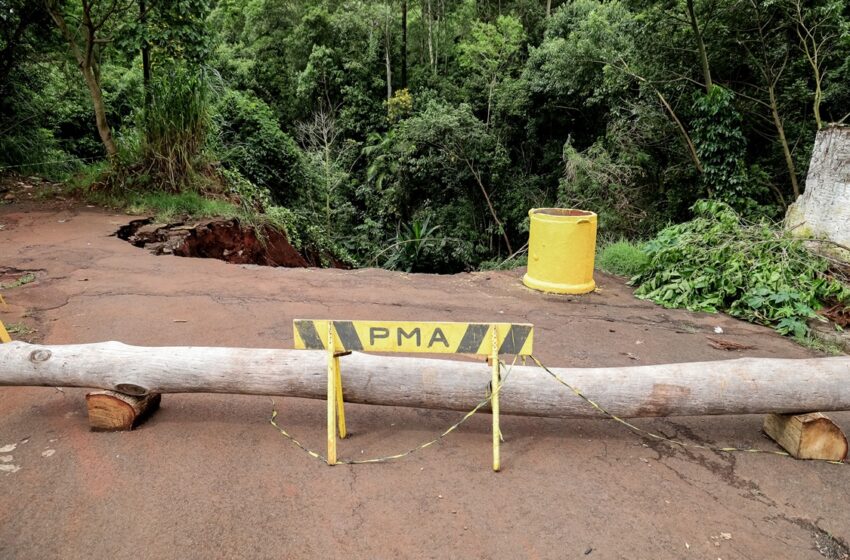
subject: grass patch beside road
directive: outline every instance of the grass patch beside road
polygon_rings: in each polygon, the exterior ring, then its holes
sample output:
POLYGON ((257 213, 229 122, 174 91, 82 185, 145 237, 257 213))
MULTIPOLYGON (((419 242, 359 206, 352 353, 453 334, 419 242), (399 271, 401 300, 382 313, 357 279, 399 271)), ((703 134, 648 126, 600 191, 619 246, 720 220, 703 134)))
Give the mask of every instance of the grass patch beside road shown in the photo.
POLYGON ((641 244, 625 240, 620 240, 615 242, 604 245, 599 251, 596 258, 596 267, 601 270, 608 273, 630 278, 642 272, 645 268, 649 261, 649 257, 641 250, 641 244))
POLYGON ((152 214, 158 222, 169 222, 181 217, 204 218, 220 217, 225 218, 241 217, 242 211, 237 206, 224 200, 205 197, 195 192, 184 192, 176 194, 161 192, 134 192, 118 193, 110 192, 95 192, 87 193, 86 198, 91 202, 98 205, 122 209, 131 214, 152 214))

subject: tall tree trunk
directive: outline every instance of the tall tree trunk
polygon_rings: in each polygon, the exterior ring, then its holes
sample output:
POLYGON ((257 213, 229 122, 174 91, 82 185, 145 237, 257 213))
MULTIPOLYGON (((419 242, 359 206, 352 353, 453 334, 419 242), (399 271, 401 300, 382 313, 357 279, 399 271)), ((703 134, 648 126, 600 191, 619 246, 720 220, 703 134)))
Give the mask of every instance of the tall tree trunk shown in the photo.
POLYGON ((391 57, 392 41, 392 25, 391 27, 393 13, 391 3, 384 4, 384 35, 385 59, 387 95, 387 100, 391 100, 393 93, 391 57))
POLYGON ((495 75, 488 86, 487 109, 486 114, 485 125, 490 126, 492 105, 492 101, 495 88, 497 84, 496 77, 495 75))
MULTIPOLYGON (((434 49, 436 70, 438 73, 438 68, 440 56, 440 40, 441 18, 446 12, 444 0, 439 0, 439 7, 437 15, 435 19, 435 32, 436 30, 434 49)), ((447 67, 448 57, 448 49, 444 55, 444 71, 447 67)))
POLYGON ((816 85, 815 90, 813 104, 813 111, 818 131, 823 128, 823 124, 821 116, 820 107, 823 96, 822 91, 821 74, 819 68, 815 73, 815 81, 816 85))
POLYGON ((142 40, 141 49, 143 76, 144 104, 145 111, 150 108, 150 88, 151 76, 150 53, 150 48, 147 39, 146 17, 147 13, 146 4, 145 0, 139 0, 140 16, 140 22, 144 30, 144 36, 142 40))
POLYGON ((699 27, 695 11, 694 0, 687 0, 686 5, 691 27, 697 43, 698 51, 706 89, 706 93, 709 93, 713 84, 708 60, 702 33, 699 27))
POLYGON ((661 103, 668 113, 676 126, 686 146, 689 156, 698 172, 703 174, 703 168, 693 142, 689 134, 673 108, 667 100, 663 93, 644 77, 632 71, 626 62, 621 58, 618 64, 609 64, 651 88, 658 98, 661 103))
POLYGON ((390 50, 389 37, 386 38, 385 45, 385 56, 386 74, 387 96, 387 100, 391 99, 393 94, 392 81, 391 59, 390 54, 390 50))
POLYGON ((546 3, 546 16, 547 18, 551 16, 552 0, 547 0, 546 3))
MULTIPOLYGON (((757 24, 756 29, 760 56, 754 55, 747 46, 748 51, 752 54, 755 61, 760 59, 759 70, 764 80, 768 95, 768 101, 767 105, 781 145, 787 169, 790 177, 794 198, 799 198, 800 192, 796 170, 791 151, 785 134, 783 122, 779 112, 779 107, 776 95, 776 89, 788 61, 787 52, 781 64, 771 59, 768 38, 771 34, 770 27, 770 17, 764 18, 759 0, 750 0, 755 20, 757 24)), ((783 33, 780 37, 785 37, 783 33)))
POLYGON ((434 51, 433 32, 433 19, 432 0, 426 0, 427 10, 427 41, 429 58, 429 62, 432 72, 436 70, 436 64, 434 51))
POLYGON ((401 62, 402 66, 401 71, 401 87, 405 90, 408 86, 408 0, 402 0, 402 41, 401 62))
POLYGON ((685 143, 690 158, 695 168, 700 174, 703 173, 703 168, 692 139, 672 107, 661 92, 657 89, 653 87, 655 93, 675 124, 680 135, 685 143))
POLYGON ((811 35, 804 36, 800 31, 798 26, 797 32, 803 47, 806 58, 813 71, 813 78, 815 82, 815 89, 813 101, 813 114, 816 122, 817 130, 823 129, 823 124, 820 110, 820 106, 822 101, 822 80, 821 63, 819 59, 818 45, 813 39, 811 48, 807 37, 811 35))
POLYGON ((803 13, 803 0, 795 0, 794 5, 796 11, 795 18, 795 30, 807 61, 812 68, 815 85, 813 104, 813 112, 818 131, 823 128, 820 107, 822 100, 823 61, 821 55, 821 51, 837 34, 833 35, 821 32, 819 40, 817 29, 825 23, 824 20, 807 23, 803 13))
POLYGON ((110 159, 114 158, 117 154, 117 148, 112 137, 111 130, 106 117, 106 111, 99 80, 93 68, 89 67, 80 67, 89 90, 95 113, 98 133, 110 159))
POLYGON ((775 88, 772 84, 768 84, 768 89, 771 113, 783 151, 786 164, 788 170, 795 199, 800 195, 799 185, 795 166, 790 148, 785 133, 784 126, 778 111, 778 104, 775 93, 775 88))
POLYGON ((52 0, 48 0, 47 7, 52 18, 68 43, 89 90, 95 114, 98 133, 110 160, 114 159, 117 155, 117 151, 106 116, 106 111, 96 63, 94 56, 94 49, 97 28, 91 19, 88 7, 84 6, 82 22, 84 28, 85 50, 81 50, 75 36, 68 27, 57 3, 52 0))
POLYGON ((468 158, 464 157, 464 161, 470 171, 473 175, 481 191, 482 192, 491 215, 497 226, 501 232, 503 240, 505 241, 507 250, 509 255, 512 255, 514 252, 505 228, 497 213, 477 168, 468 158))

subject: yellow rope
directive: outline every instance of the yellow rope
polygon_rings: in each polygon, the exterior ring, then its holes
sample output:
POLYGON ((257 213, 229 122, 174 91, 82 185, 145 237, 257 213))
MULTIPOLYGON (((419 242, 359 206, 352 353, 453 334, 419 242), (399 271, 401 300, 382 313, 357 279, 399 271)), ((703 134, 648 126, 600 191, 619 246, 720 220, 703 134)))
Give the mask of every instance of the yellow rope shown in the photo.
MULTIPOLYGON (((401 453, 375 458, 358 460, 338 459, 336 463, 353 465, 362 464, 382 463, 400 459, 426 448, 436 443, 458 428, 488 403, 492 400, 494 392, 488 382, 487 396, 457 422, 445 430, 439 435, 433 439, 401 453)), ((319 453, 308 448, 275 422, 278 415, 274 400, 272 400, 272 412, 270 423, 285 437, 311 456, 323 462, 327 462, 326 457, 319 453)), ((515 355, 514 361, 508 369, 504 377, 506 382, 509 374, 518 359, 515 355)), ((495 393, 499 392, 504 384, 504 380, 496 389, 495 393)))
MULTIPOLYGON (((585 395, 578 389, 563 379, 543 364, 535 356, 531 355, 531 359, 559 383, 568 389, 603 415, 626 427, 634 433, 672 445, 683 447, 724 453, 737 452, 767 454, 790 457, 789 452, 752 448, 720 447, 684 442, 660 435, 641 428, 613 414, 585 395)), ((458 428, 476 413, 492 399, 493 394, 488 382, 487 396, 457 422, 433 439, 401 453, 370 459, 355 460, 339 459, 336 463, 354 465, 361 464, 382 463, 403 458, 438 442, 458 428)), ((325 463, 327 458, 321 454, 310 449, 276 423, 278 413, 274 400, 272 400, 272 412, 270 423, 285 437, 311 456, 325 463)), ((505 379, 495 391, 499 392, 506 382, 509 374, 518 359, 515 355, 513 362, 505 375, 505 379)), ((820 460, 829 464, 844 465, 849 463, 838 461, 820 460)))
MULTIPOLYGON (((689 448, 728 453, 733 452, 759 453, 790 457, 791 455, 785 451, 769 450, 754 448, 718 447, 684 442, 666 437, 643 429, 609 412, 597 403, 586 396, 578 389, 564 380, 540 362, 535 356, 531 355, 532 360, 552 377, 602 414, 625 426, 636 434, 644 436, 673 445, 689 448)), ((831 464, 847 464, 841 461, 821 460, 831 464)))

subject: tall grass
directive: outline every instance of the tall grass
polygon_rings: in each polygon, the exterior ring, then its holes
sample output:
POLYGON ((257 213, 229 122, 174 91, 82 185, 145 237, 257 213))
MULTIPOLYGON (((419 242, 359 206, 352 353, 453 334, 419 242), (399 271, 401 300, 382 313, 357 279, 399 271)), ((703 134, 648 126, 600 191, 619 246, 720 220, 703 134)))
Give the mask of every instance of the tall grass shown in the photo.
POLYGON ((26 118, 14 120, 6 120, 0 117, 0 172, 14 172, 22 175, 37 174, 52 180, 63 180, 68 178, 72 172, 81 166, 81 160, 61 149, 52 132, 45 128, 29 125, 26 118))
POLYGON ((161 191, 153 191, 149 192, 130 190, 123 191, 107 190, 85 191, 85 199, 89 202, 102 206, 124 210, 129 214, 140 215, 147 214, 153 216, 157 222, 168 222, 189 218, 229 218, 238 217, 243 219, 249 216, 248 212, 225 200, 205 197, 201 194, 192 191, 179 193, 168 193, 161 191))
POLYGON ((597 253, 596 260, 596 267, 602 271, 621 276, 631 277, 642 272, 649 262, 649 258, 643 251, 640 244, 623 239, 613 242, 604 244, 597 253))
POLYGON ((209 100, 209 87, 203 74, 176 67, 169 72, 160 72, 161 77, 150 83, 149 98, 150 102, 143 115, 144 138, 142 144, 142 160, 147 172, 157 182, 160 189, 175 192, 179 192, 194 185, 199 175, 207 171, 208 163, 203 155, 212 122, 209 100))

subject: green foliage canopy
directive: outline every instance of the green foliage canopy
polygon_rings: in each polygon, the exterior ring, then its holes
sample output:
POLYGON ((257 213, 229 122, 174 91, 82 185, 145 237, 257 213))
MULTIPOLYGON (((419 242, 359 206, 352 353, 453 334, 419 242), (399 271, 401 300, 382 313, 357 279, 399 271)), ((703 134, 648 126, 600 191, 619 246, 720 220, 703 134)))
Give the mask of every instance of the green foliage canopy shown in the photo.
POLYGON ((777 218, 801 188, 817 127, 850 118, 850 8, 840 0, 749 0, 734 3, 709 0, 453 0, 406 2, 351 0, 126 0, 50 0, 52 13, 66 16, 67 34, 42 3, 6 0, 0 19, 0 169, 64 176, 93 164, 113 168, 113 185, 126 189, 182 189, 269 203, 292 224, 309 224, 314 236, 364 265, 402 238, 430 229, 442 241, 389 264, 443 272, 473 269, 483 262, 501 262, 525 242, 529 207, 577 206, 598 212, 604 238, 650 236, 669 223, 688 221, 694 201, 707 197, 726 203, 749 219, 777 218), (316 122, 332 123, 333 142, 308 131, 316 122), (111 132, 117 145, 107 165, 100 161, 108 150, 104 128, 111 132), (73 42, 85 48, 87 71, 82 72, 73 42))

